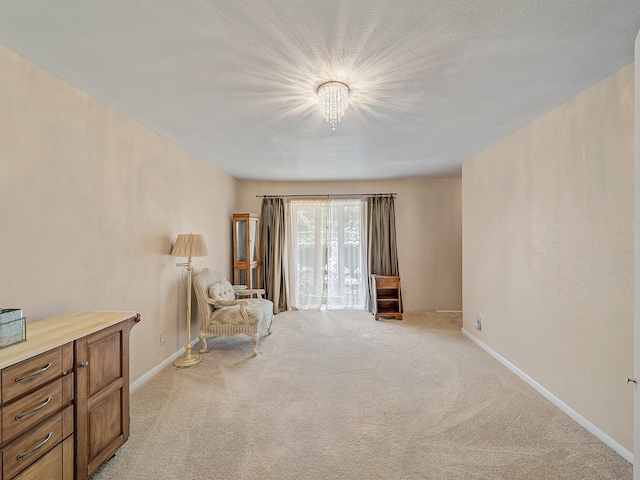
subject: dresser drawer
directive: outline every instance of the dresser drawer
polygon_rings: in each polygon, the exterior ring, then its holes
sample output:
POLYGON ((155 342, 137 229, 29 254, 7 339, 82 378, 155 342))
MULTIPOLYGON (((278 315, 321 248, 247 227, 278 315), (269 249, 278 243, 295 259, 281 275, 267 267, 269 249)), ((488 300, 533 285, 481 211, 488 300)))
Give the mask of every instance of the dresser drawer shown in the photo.
POLYGON ((45 455, 12 480, 74 480, 74 454, 73 435, 72 435, 59 444, 45 455))
POLYGON ((73 437, 71 437, 58 445, 12 480, 73 480, 73 437))
POLYGON ((73 432, 73 407, 70 406, 63 411, 56 414, 50 419, 34 428, 24 435, 4 448, 2 452, 2 464, 3 478, 8 479, 12 478, 17 474, 35 462, 58 444, 66 437, 70 436, 73 432))
POLYGON ((24 432, 29 428, 61 409, 65 405, 72 401, 73 375, 67 375, 42 387, 34 392, 11 403, 2 407, 2 443, 16 437, 24 432))
POLYGON ((1 385, 0 392, 2 404, 4 404, 26 393, 71 370, 73 366, 73 351, 72 344, 69 343, 36 356, 12 366, 5 368, 1 371, 1 385))
POLYGON ((58 445, 30 467, 13 479, 15 480, 63 480, 63 448, 62 444, 58 444, 58 445))

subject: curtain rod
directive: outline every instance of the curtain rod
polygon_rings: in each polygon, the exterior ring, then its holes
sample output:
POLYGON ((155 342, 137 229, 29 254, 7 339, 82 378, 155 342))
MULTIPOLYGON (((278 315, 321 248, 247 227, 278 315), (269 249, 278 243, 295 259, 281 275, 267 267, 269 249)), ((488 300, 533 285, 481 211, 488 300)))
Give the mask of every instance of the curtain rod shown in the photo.
POLYGON ((386 196, 396 197, 398 193, 374 193, 370 194, 356 193, 350 194, 284 194, 280 195, 276 194, 262 195, 256 195, 257 198, 261 197, 264 198, 314 198, 337 197, 388 197, 386 196))

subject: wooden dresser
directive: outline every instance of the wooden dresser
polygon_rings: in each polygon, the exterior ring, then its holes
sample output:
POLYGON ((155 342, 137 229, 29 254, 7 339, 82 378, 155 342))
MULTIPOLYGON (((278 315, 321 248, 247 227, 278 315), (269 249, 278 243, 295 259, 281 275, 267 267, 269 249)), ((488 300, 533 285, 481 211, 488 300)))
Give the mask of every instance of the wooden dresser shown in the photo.
POLYGON ((129 331, 141 318, 136 312, 82 312, 62 315, 27 325, 27 341, 0 350, 0 407, 1 411, 0 442, 1 479, 33 480, 50 479, 60 480, 87 479, 127 441, 129 434, 129 331))
POLYGON ((375 321, 381 317, 390 318, 392 317, 402 321, 402 307, 400 283, 400 276, 392 276, 372 274, 373 284, 373 301, 372 310, 375 316, 375 321))

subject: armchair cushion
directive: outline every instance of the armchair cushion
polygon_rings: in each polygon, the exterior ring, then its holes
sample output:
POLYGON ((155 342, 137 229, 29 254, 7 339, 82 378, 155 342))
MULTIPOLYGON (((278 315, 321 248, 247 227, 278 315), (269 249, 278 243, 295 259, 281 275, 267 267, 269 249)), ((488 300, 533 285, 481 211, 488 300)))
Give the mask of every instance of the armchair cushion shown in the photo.
POLYGON ((213 303, 215 309, 220 309, 226 307, 235 306, 239 303, 235 300, 218 300, 213 303))
POLYGON ((218 282, 212 284, 209 289, 209 298, 215 301, 230 301, 235 300, 235 296, 233 288, 230 282, 225 280, 218 282))

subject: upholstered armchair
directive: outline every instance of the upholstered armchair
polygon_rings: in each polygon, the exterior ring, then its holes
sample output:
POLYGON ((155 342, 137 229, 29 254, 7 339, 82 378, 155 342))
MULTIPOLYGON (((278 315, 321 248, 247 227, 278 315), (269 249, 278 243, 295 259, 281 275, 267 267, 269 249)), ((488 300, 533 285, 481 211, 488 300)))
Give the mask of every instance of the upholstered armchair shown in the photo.
POLYGON ((253 356, 257 355, 257 345, 261 333, 266 331, 267 335, 271 334, 271 327, 273 316, 273 305, 270 300, 261 298, 265 290, 257 289, 234 290, 231 284, 222 273, 205 268, 201 273, 194 278, 193 283, 200 313, 200 329, 199 336, 202 346, 200 353, 205 353, 208 349, 205 336, 209 334, 218 336, 233 337, 240 334, 245 334, 251 337, 253 341, 253 356))

